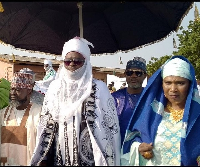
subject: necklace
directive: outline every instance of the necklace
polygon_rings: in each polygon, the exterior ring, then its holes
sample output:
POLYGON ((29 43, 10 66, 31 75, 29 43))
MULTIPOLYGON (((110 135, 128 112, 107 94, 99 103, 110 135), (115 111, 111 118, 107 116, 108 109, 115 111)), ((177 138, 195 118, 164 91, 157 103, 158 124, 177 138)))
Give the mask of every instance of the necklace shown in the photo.
POLYGON ((180 110, 176 110, 172 108, 168 103, 166 107, 167 107, 167 108, 170 112, 170 119, 176 122, 179 122, 182 118, 183 117, 184 109, 180 110))

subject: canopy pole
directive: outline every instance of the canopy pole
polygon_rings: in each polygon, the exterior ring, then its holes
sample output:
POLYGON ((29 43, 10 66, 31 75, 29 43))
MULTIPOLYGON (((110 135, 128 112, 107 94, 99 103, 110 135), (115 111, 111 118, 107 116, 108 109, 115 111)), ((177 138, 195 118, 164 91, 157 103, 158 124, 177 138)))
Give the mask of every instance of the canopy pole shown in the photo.
POLYGON ((77 5, 79 9, 79 25, 80 33, 80 37, 83 38, 83 25, 82 12, 82 2, 78 2, 77 5))

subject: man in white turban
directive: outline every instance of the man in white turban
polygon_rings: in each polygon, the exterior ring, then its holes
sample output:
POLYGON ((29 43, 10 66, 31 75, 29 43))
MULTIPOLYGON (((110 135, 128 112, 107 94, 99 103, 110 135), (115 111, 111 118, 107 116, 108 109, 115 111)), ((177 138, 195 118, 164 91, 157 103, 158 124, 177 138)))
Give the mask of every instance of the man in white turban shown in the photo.
POLYGON ((88 45, 93 45, 83 38, 75 37, 64 44, 62 55, 64 62, 58 71, 57 78, 51 84, 45 96, 42 113, 38 130, 37 144, 31 161, 31 165, 47 165, 86 166, 97 166, 120 165, 120 132, 118 119, 113 97, 111 95, 105 83, 99 80, 93 78, 92 71, 92 67, 90 61, 90 57, 91 53, 88 45))
POLYGON ((56 75, 56 71, 53 69, 52 62, 51 60, 45 59, 44 62, 44 69, 46 73, 43 79, 44 80, 40 80, 35 82, 35 86, 34 89, 41 92, 41 93, 45 94, 48 89, 49 86, 51 82, 55 79, 56 75))

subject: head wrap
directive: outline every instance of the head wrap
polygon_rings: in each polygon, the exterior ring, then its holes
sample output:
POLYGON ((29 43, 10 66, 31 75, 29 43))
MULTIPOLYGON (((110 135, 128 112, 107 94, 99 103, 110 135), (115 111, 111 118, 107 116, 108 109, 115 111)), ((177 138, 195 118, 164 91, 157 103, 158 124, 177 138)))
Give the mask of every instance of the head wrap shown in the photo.
POLYGON ((15 72, 11 82, 11 87, 23 88, 32 89, 35 81, 35 73, 31 70, 28 68, 24 68, 22 69, 18 72, 15 72))
POLYGON ((44 64, 49 64, 47 65, 52 66, 52 64, 51 60, 45 59, 44 62, 44 64))
POLYGON ((145 73, 146 71, 146 60, 141 57, 134 57, 133 60, 129 60, 127 63, 126 67, 126 71, 128 69, 135 68, 143 70, 145 73))
POLYGON ((47 65, 48 63, 48 66, 44 66, 45 71, 47 72, 52 70, 53 69, 52 65, 52 61, 47 59, 44 60, 44 65, 47 65))
POLYGON ((187 79, 192 80, 192 77, 190 73, 190 67, 189 63, 188 63, 185 61, 179 58, 175 58, 171 60, 167 62, 165 62, 167 63, 163 65, 161 74, 163 79, 168 76, 179 76, 187 79))
POLYGON ((90 60, 90 56, 91 54, 90 49, 88 45, 90 45, 94 48, 93 44, 87 41, 86 39, 78 37, 76 37, 72 39, 65 43, 63 47, 62 56, 63 60, 64 60, 67 53, 74 51, 80 53, 85 59, 90 60))

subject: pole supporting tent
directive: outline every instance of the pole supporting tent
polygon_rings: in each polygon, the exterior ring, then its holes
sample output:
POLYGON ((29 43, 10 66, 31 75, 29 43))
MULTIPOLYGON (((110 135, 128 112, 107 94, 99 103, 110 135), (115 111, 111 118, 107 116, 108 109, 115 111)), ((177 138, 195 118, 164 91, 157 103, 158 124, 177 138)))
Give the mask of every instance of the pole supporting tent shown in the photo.
POLYGON ((80 33, 80 37, 83 38, 83 25, 82 12, 82 4, 83 6, 82 2, 78 2, 77 5, 79 9, 79 25, 80 33))

